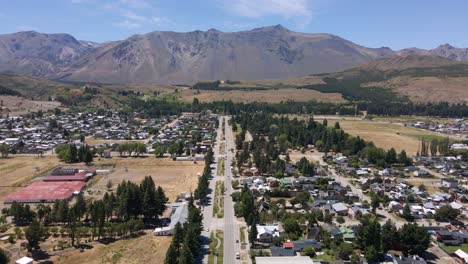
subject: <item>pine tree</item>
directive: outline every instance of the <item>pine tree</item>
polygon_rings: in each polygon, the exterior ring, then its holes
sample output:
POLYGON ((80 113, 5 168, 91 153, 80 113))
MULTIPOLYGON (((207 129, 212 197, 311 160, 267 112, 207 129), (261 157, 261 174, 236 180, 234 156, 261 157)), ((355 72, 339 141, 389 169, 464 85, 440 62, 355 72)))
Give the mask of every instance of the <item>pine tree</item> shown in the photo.
POLYGON ((178 260, 179 254, 176 252, 175 247, 172 243, 171 243, 166 254, 164 262, 166 264, 178 264, 178 260))
POLYGON ((250 226, 249 235, 249 240, 253 245, 257 239, 258 232, 255 221, 254 221, 252 225, 250 226))
POLYGON ((0 248, 0 263, 5 264, 10 262, 10 259, 4 250, 0 248))
POLYGON ((430 237, 427 231, 424 227, 420 227, 414 223, 405 224, 399 231, 400 244, 402 248, 403 253, 405 256, 412 255, 420 255, 424 253, 426 249, 430 246, 430 237))
POLYGON ((76 211, 77 217, 78 219, 82 217, 86 212, 86 203, 84 199, 84 197, 82 193, 79 193, 76 198, 76 201, 73 207, 74 207, 75 213, 76 211))
POLYGON ((37 220, 33 220, 31 224, 28 227, 25 232, 25 236, 28 241, 28 249, 29 251, 33 251, 39 248, 39 241, 41 241, 45 236, 45 232, 44 228, 37 220))
POLYGON ((188 243, 184 243, 183 247, 182 248, 181 253, 179 257, 179 264, 193 264, 195 263, 195 259, 194 256, 193 256, 189 246, 188 243))
POLYGON ((396 247, 399 243, 398 231, 394 223, 389 219, 382 227, 382 247, 384 251, 385 252, 389 250, 396 249, 396 247))

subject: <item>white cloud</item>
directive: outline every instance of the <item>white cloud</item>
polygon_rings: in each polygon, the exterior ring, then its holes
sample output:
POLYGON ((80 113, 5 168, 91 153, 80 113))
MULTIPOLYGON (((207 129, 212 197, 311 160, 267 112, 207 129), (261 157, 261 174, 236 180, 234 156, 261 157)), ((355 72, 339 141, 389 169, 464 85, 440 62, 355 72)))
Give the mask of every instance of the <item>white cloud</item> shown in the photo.
POLYGON ((120 0, 118 1, 121 5, 134 8, 146 8, 151 7, 151 3, 144 0, 120 0))
POLYGON ((17 31, 40 31, 37 28, 29 26, 18 26, 16 27, 17 31))
POLYGON ((136 23, 149 24, 159 25, 170 24, 171 22, 168 18, 164 17, 152 16, 146 16, 134 13, 135 12, 125 12, 122 16, 127 20, 132 21, 136 23))
POLYGON ((233 11, 238 15, 246 17, 254 18, 258 18, 271 15, 278 15, 282 16, 286 18, 301 17, 312 17, 311 0, 229 0, 225 2, 227 8, 233 11))
POLYGON ((142 25, 138 23, 127 20, 123 20, 122 22, 119 22, 115 24, 117 26, 122 28, 131 29, 136 29, 141 27, 142 25))
POLYGON ((94 3, 94 0, 71 0, 71 3, 76 4, 87 4, 94 3))
POLYGON ((229 29, 232 30, 253 29, 251 28, 257 27, 260 25, 256 23, 244 22, 240 22, 232 21, 228 20, 223 22, 224 27, 229 29))

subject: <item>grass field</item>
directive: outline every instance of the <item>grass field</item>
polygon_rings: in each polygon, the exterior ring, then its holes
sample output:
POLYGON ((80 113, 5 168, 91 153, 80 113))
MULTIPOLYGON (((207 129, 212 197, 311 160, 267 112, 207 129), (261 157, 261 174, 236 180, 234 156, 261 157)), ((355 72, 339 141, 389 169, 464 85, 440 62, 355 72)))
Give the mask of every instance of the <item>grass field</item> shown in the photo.
POLYGON ((46 156, 42 157, 30 156, 19 156, 15 155, 5 159, 0 159, 0 201, 2 201, 6 196, 24 186, 39 175, 62 163, 54 156, 46 156))
POLYGON ((224 158, 219 158, 218 160, 217 171, 217 175, 223 176, 224 174, 225 169, 224 164, 224 158))
POLYGON ((458 246, 447 246, 443 244, 439 244, 440 246, 441 247, 448 252, 453 253, 459 249, 462 249, 464 252, 468 252, 468 243, 465 243, 458 246))
POLYGON ((202 102, 209 102, 227 100, 231 100, 234 102, 245 102, 243 103, 259 102, 276 103, 289 101, 304 102, 314 100, 314 101, 331 102, 337 103, 345 101, 341 95, 336 93, 322 93, 314 90, 300 89, 278 89, 279 90, 243 91, 239 90, 225 91, 203 90, 198 95, 195 90, 185 90, 181 92, 181 100, 188 102, 192 102, 194 98, 198 98, 202 102))
POLYGON ((213 216, 219 218, 223 218, 224 216, 224 182, 220 181, 218 181, 216 182, 215 193, 213 209, 213 216))

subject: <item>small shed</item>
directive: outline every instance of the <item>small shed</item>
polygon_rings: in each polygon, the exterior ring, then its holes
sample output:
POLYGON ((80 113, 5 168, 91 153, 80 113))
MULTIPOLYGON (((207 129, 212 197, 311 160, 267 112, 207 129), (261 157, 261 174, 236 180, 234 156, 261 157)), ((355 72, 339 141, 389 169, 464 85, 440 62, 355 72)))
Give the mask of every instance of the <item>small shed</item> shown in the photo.
POLYGON ((32 264, 34 260, 31 258, 24 256, 26 257, 23 257, 15 261, 16 264, 32 264))

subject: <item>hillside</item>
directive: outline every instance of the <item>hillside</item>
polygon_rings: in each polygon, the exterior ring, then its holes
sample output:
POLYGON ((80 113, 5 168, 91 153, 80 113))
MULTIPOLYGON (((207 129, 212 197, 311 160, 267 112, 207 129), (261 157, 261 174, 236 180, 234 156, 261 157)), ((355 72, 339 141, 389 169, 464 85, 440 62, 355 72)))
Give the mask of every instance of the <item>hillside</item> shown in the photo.
POLYGON ((23 96, 29 98, 33 98, 39 100, 47 100, 49 95, 52 95, 60 92, 67 88, 69 89, 74 87, 74 86, 56 82, 44 78, 27 76, 28 75, 4 74, 0 74, 0 86, 19 92, 23 96))
POLYGON ((371 59, 378 58, 389 55, 389 51, 385 49, 372 49, 363 47, 336 36, 327 34, 307 34, 289 31, 281 26, 273 26, 246 31, 226 33, 215 30, 189 32, 185 33, 167 32, 153 32, 142 35, 135 35, 125 40, 111 43, 104 45, 80 59, 59 77, 70 80, 87 80, 114 83, 179 83, 210 79, 274 79, 291 77, 315 73, 321 73, 341 70, 355 66, 371 59))
POLYGON ((340 72, 326 75, 324 79, 329 78, 345 81, 358 81, 361 87, 374 88, 385 88, 389 89, 400 96, 406 97, 414 102, 440 102, 463 103, 468 101, 468 64, 447 59, 442 57, 429 55, 413 55, 408 55, 379 59, 369 62, 355 68, 340 72))
POLYGON ((451 61, 468 61, 468 49, 458 48, 445 44, 430 50, 412 48, 395 51, 388 48, 368 48, 331 34, 317 34, 294 32, 278 25, 237 32, 223 32, 213 29, 206 31, 179 32, 157 31, 139 35, 135 35, 123 40, 99 43, 78 40, 68 34, 47 34, 30 31, 0 35, 0 73, 7 73, 59 79, 66 81, 131 84, 188 84, 203 80, 229 79, 238 80, 292 79, 299 76, 343 71, 370 62, 367 67, 385 71, 395 69, 402 65, 409 68, 447 66, 453 64, 451 61), (424 61, 408 60, 409 56, 426 56, 424 61), (429 62, 435 56, 447 58, 444 62, 429 62), (392 57, 393 61, 381 60, 392 57), (405 57, 405 62, 398 61, 405 57))
POLYGON ((46 34, 29 31, 0 35, 0 72, 7 73, 12 73, 46 77, 59 71, 82 56, 92 51, 98 45, 94 43, 79 41, 69 34, 46 34))

